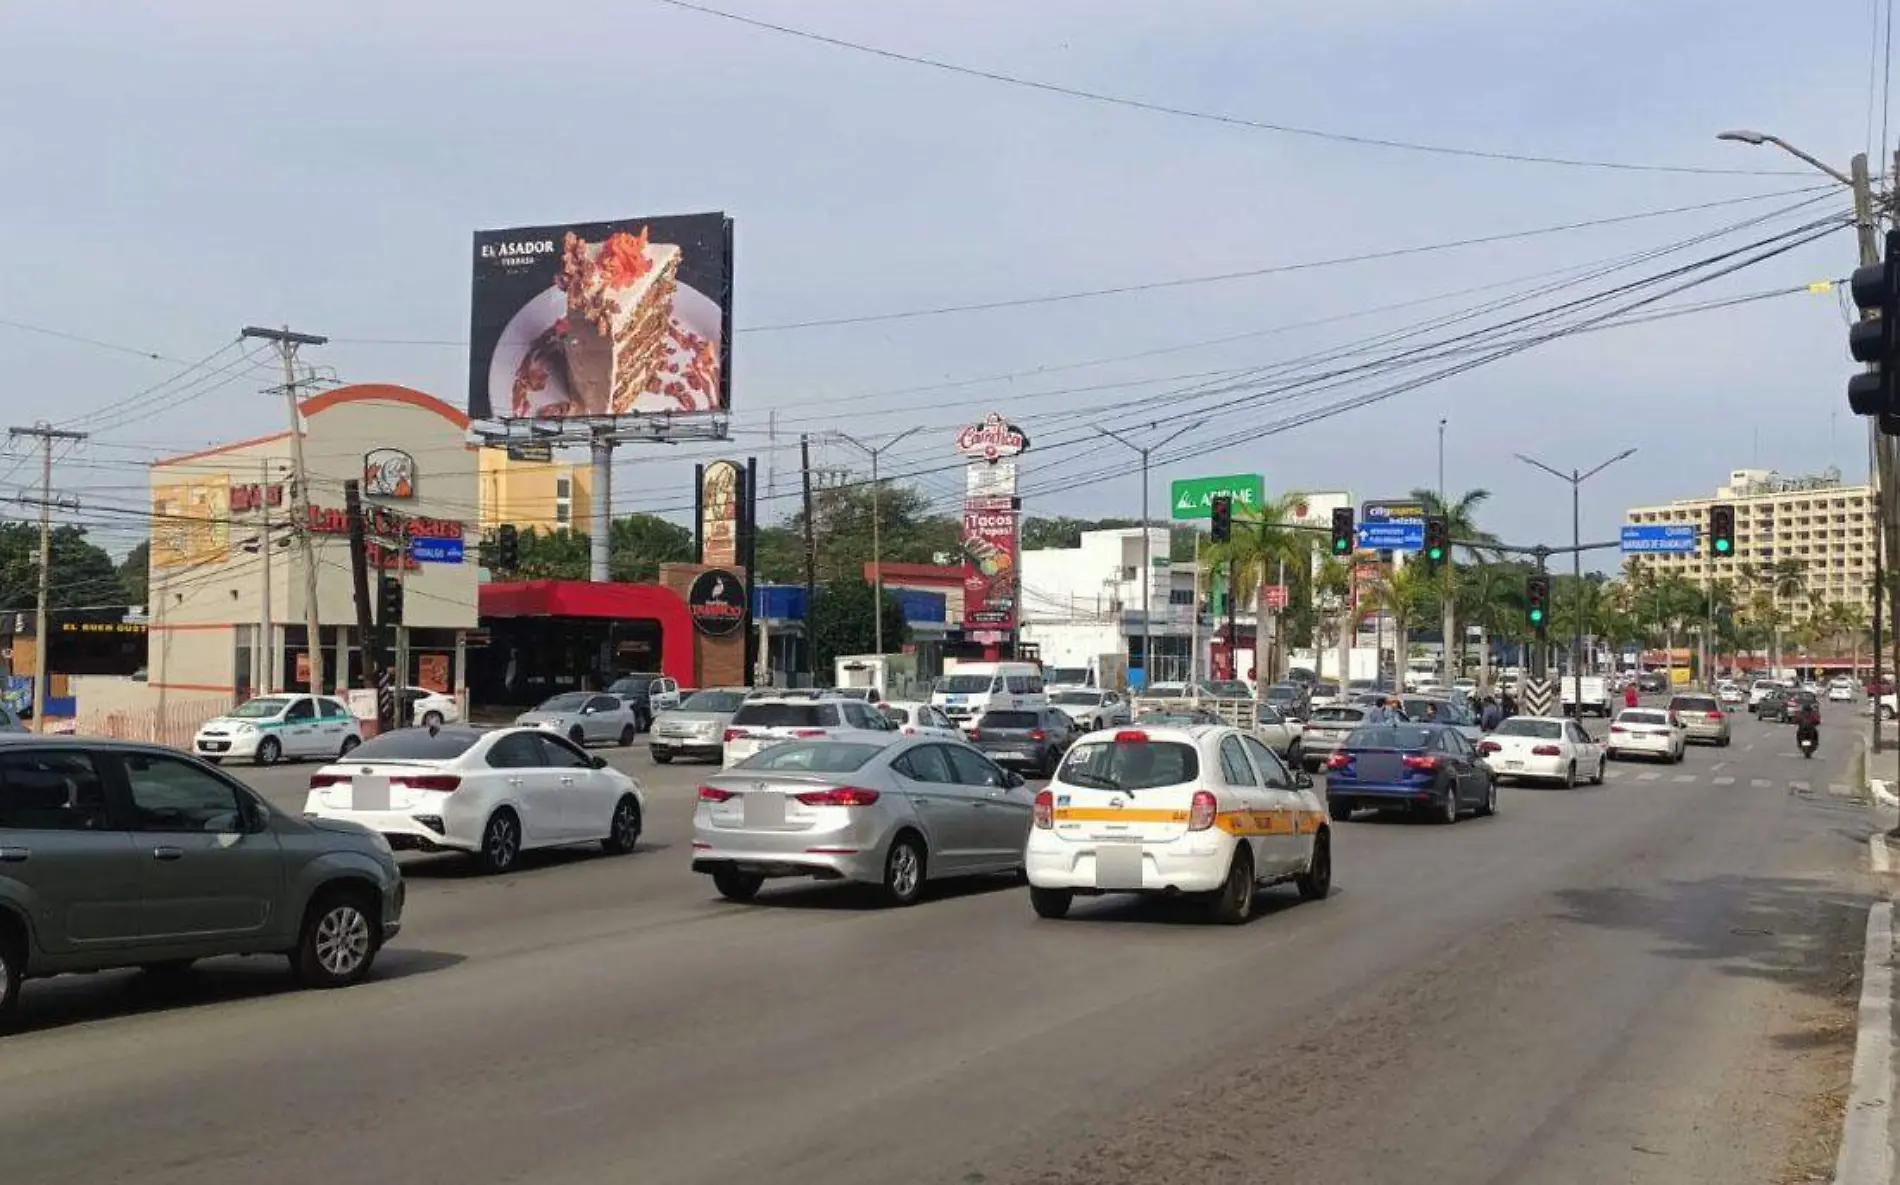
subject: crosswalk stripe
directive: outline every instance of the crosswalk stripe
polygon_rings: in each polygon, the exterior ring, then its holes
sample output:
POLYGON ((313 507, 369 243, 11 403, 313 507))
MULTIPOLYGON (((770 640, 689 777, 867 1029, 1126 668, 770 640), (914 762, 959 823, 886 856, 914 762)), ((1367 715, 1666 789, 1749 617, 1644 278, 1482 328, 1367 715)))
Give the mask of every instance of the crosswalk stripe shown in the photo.
POLYGON ((1808 782, 1804 781, 1790 781, 1789 788, 1791 792, 1807 793, 1810 792, 1810 786, 1808 782))
POLYGON ((1839 783, 1832 783, 1829 787, 1830 795, 1844 797, 1851 795, 1850 787, 1845 784, 1839 783))
POLYGON ((1756 778, 1751 780, 1751 786, 1755 788, 1769 788, 1773 783, 1767 779, 1756 778))
POLYGON ((1671 780, 1675 783, 1687 783, 1696 781, 1696 775, 1690 774, 1678 774, 1671 780))
POLYGON ((1727 785, 1733 785, 1737 779, 1731 776, 1718 776, 1713 779, 1713 783, 1718 786, 1727 785))
POLYGON ((1662 776, 1658 773, 1652 771, 1642 773, 1637 776, 1639 781, 1656 781, 1662 776))

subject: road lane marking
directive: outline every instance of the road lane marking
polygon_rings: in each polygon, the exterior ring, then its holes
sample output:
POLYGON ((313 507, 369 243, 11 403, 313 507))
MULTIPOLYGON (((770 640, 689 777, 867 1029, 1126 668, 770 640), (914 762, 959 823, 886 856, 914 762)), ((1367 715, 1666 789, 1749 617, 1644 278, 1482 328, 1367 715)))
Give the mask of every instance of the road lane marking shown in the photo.
POLYGON ((1716 762, 1711 765, 1711 770, 1719 770, 1725 768, 1729 763, 1725 761, 1719 761, 1721 762, 1716 762))
POLYGON ((1649 771, 1637 775, 1638 780, 1647 782, 1659 780, 1661 775, 1653 771, 1649 771))
POLYGON ((1769 788, 1773 783, 1768 779, 1757 778, 1751 780, 1751 786, 1755 788, 1769 788))
POLYGON ((1810 793, 1811 788, 1808 782, 1804 781, 1790 781, 1789 788, 1791 793, 1800 793, 1805 794, 1810 793))
POLYGON ((1689 783, 1697 780, 1696 775, 1690 774, 1678 774, 1671 780, 1675 783, 1689 783))
POLYGON ((1869 838, 1870 850, 1870 858, 1873 871, 1878 874, 1888 874, 1891 870, 1891 860, 1885 834, 1875 833, 1869 838))
POLYGON ((1732 776, 1717 776, 1712 779, 1713 784, 1720 786, 1733 785, 1738 780, 1732 776))

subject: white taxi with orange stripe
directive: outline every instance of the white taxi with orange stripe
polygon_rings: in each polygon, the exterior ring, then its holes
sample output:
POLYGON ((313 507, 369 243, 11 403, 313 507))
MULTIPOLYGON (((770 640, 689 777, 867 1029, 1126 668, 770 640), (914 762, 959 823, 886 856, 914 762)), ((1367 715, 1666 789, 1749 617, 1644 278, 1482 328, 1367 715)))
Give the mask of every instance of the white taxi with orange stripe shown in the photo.
POLYGON ((1266 744, 1240 730, 1220 724, 1180 727, 1123 728, 1092 733, 1074 742, 1047 788, 1037 794, 1025 860, 1034 908, 1041 917, 1062 918, 1077 894, 1132 893, 1205 896, 1213 919, 1235 925, 1251 916, 1256 888, 1291 881, 1308 900, 1326 897, 1331 882, 1331 823, 1324 800, 1305 771, 1291 771, 1266 744))

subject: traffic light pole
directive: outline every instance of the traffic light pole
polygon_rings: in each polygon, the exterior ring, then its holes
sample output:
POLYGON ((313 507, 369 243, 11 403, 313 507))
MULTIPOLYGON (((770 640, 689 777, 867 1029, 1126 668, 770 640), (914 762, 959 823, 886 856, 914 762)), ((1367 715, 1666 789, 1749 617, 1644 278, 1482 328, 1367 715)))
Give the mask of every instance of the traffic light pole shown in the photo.
MULTIPOLYGON (((1893 556, 1900 555, 1900 523, 1896 523, 1892 442, 1881 432, 1880 416, 1868 420, 1870 463, 1876 484, 1877 544, 1875 551, 1874 592, 1873 683, 1878 697, 1883 675, 1882 607, 1890 626, 1900 625, 1900 589, 1890 593, 1886 586, 1886 566, 1893 556)), ((1859 262, 1861 267, 1879 267, 1881 260, 1868 157, 1857 153, 1849 166, 1854 205, 1859 262)), ((1871 749, 1876 755, 1883 750, 1879 713, 1875 711, 1871 749)), ((1900 628, 1896 628, 1894 670, 1900 673, 1900 628)), ((1896 156, 1896 177, 1900 179, 1900 155, 1896 156)), ((1862 320, 1871 319, 1863 309, 1862 320)))

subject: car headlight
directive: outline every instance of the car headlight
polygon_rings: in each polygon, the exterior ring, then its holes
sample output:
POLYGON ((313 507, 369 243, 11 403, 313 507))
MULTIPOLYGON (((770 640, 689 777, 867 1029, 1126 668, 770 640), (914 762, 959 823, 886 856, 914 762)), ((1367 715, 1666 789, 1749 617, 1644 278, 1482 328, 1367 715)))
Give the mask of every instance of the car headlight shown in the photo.
POLYGON ((234 730, 235 733, 243 734, 257 731, 257 725, 247 722, 240 722, 235 725, 234 730))

